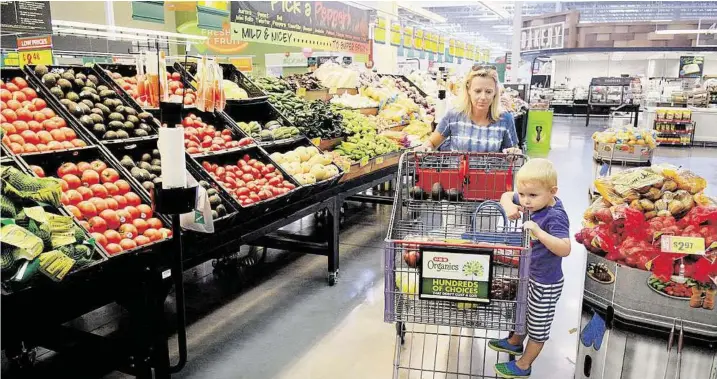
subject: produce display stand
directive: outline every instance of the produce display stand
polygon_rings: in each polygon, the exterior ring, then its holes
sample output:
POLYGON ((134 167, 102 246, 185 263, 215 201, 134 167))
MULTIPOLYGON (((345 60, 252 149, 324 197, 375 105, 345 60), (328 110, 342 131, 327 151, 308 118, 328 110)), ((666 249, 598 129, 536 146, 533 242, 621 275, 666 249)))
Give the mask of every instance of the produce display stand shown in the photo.
POLYGON ((315 90, 306 90, 304 95, 299 95, 299 91, 297 89, 297 96, 302 97, 308 101, 320 100, 324 101, 328 101, 334 96, 329 96, 329 91, 328 87, 323 89, 315 90))
MULTIPOLYGON (((246 91, 249 98, 247 99, 227 99, 228 105, 237 104, 245 104, 264 101, 269 97, 245 75, 232 64, 223 63, 219 65, 222 68, 223 78, 235 83, 242 89, 246 91)), ((173 67, 184 77, 190 82, 194 81, 194 76, 197 72, 197 62, 187 62, 186 64, 183 62, 176 62, 173 67)))
POLYGON ((428 95, 425 91, 415 84, 409 79, 404 75, 392 74, 377 74, 381 77, 387 76, 390 77, 400 79, 407 83, 418 91, 420 95, 424 97, 424 98, 428 96, 428 95))

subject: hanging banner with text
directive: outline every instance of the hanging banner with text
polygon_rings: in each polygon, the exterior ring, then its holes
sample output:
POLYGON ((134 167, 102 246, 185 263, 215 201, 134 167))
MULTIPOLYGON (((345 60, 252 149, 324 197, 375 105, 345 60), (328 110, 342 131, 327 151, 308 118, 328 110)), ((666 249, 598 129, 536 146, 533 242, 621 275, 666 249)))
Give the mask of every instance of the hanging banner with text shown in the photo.
POLYGON ((385 44, 386 42, 386 19, 382 17, 378 17, 376 26, 374 28, 374 41, 377 43, 385 44))
POLYGON ((52 32, 50 1, 2 1, 0 4, 0 10, 1 26, 3 33, 7 33, 14 32, 26 34, 51 34, 52 32))
POLYGON ((704 56, 680 56, 679 78, 701 78, 703 73, 704 63, 704 56))
POLYGON ((369 54, 368 36, 368 12, 339 2, 325 2, 321 1, 309 2, 263 1, 259 2, 239 1, 231 3, 231 40, 237 40, 266 43, 285 46, 308 47, 338 51, 346 51, 359 54, 369 54))
POLYGON ((396 22, 392 22, 391 25, 391 38, 390 36, 391 45, 396 46, 400 46, 401 44, 402 39, 401 32, 401 27, 400 23, 396 22))
POLYGON ((558 22, 560 23, 555 23, 537 26, 521 28, 520 41, 521 52, 556 49, 562 49, 564 46, 564 22, 558 22))
POLYGON ((477 250, 445 249, 430 247, 420 249, 421 265, 419 287, 419 298, 424 299, 449 300, 467 302, 489 303, 492 277, 492 250, 477 250))

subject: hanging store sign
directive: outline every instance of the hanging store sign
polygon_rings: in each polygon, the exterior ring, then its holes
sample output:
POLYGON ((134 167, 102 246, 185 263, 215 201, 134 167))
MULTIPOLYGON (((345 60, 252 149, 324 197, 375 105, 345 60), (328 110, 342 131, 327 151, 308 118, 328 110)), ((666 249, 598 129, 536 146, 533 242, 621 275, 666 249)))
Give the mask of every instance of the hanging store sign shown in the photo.
POLYGON ((523 28, 521 29, 520 40, 521 52, 555 49, 562 49, 564 46, 564 22, 563 22, 549 24, 523 28))
POLYGON ((454 39, 450 39, 449 42, 448 54, 451 56, 455 56, 456 54, 456 42, 454 39))
POLYGON ((327 50, 344 51, 361 54, 368 54, 369 50, 368 37, 368 12, 339 2, 325 2, 321 1, 309 2, 271 1, 239 1, 231 3, 231 39, 274 44, 285 46, 308 47, 327 50))
POLYGON ((442 55, 445 54, 445 48, 446 50, 445 41, 445 37, 441 35, 438 38, 438 45, 437 47, 438 53, 442 55))
POLYGON ((30 50, 51 49, 52 47, 52 38, 49 34, 45 36, 31 37, 17 37, 17 50, 20 51, 30 50))
POLYGON ((19 57, 19 66, 22 67, 25 65, 35 65, 40 64, 49 65, 53 65, 52 46, 52 38, 49 34, 45 36, 33 37, 25 37, 17 38, 17 46, 19 57))
POLYGON ((27 34, 52 34, 51 13, 49 1, 2 1, 0 4, 0 12, 1 26, 3 33, 8 33, 13 32, 27 34))
POLYGON ((374 41, 377 43, 385 44, 386 42, 386 19, 382 17, 378 17, 376 26, 374 28, 374 41))
POLYGON ((391 25, 391 38, 390 36, 391 45, 396 46, 400 46, 401 44, 402 39, 401 32, 401 27, 400 23, 396 22, 392 22, 391 25))
POLYGON ((411 27, 404 27, 403 36, 403 45, 405 48, 412 49, 413 47, 413 28, 411 27))
POLYGON ((419 298, 424 299, 447 300, 480 303, 489 303, 492 277, 492 269, 491 265, 493 250, 476 250, 454 249, 431 247, 420 248, 421 265, 419 285, 419 298))
POLYGON ((704 63, 704 56, 681 56, 680 59, 679 78, 701 78, 703 73, 704 63))
POLYGON ((467 44, 466 47, 466 58, 470 60, 474 60, 475 56, 475 54, 474 56, 475 48, 473 45, 469 44, 467 44))
POLYGON ((284 53, 272 53, 268 54, 265 54, 265 65, 268 66, 293 67, 307 67, 308 63, 308 58, 302 53, 289 53, 288 55, 284 53))

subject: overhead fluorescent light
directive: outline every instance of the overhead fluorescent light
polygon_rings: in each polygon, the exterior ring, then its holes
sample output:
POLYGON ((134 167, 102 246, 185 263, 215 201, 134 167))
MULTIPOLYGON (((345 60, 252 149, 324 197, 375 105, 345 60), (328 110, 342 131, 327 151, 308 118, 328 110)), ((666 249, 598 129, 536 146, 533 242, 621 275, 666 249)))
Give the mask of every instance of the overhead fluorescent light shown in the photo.
POLYGON ((654 33, 659 34, 717 34, 717 29, 677 29, 673 30, 658 30, 654 33))
POLYGON ((509 25, 502 24, 498 25, 493 25, 492 28, 497 29, 507 29, 512 28, 512 25, 509 25))
POLYGON ((103 30, 109 30, 128 33, 132 33, 139 35, 159 36, 192 40, 204 41, 209 38, 206 36, 194 35, 160 31, 115 26, 109 27, 107 25, 79 22, 59 20, 52 20, 52 25, 57 26, 75 28, 81 28, 103 30))
POLYGON ((397 2, 398 6, 408 11, 417 15, 425 18, 437 23, 443 23, 448 22, 446 18, 435 13, 427 10, 421 7, 414 6, 407 2, 397 2))
POLYGON ((506 9, 499 5, 494 4, 493 5, 491 1, 479 1, 480 4, 484 7, 492 12, 498 16, 504 19, 510 18, 511 16, 506 9))
POLYGON ((649 22, 653 22, 657 23, 662 22, 670 22, 673 20, 665 19, 657 19, 655 20, 649 20, 649 22))

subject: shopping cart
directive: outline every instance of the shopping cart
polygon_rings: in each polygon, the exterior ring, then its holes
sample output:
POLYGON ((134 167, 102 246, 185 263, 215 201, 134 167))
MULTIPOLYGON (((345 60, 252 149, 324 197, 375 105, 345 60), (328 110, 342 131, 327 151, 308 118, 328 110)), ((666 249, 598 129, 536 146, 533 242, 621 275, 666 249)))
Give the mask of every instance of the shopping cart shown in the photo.
POLYGON ((522 334, 526 332, 527 291, 530 257, 529 240, 519 221, 509 222, 504 211, 496 201, 504 192, 512 190, 515 174, 527 159, 522 155, 464 153, 410 153, 403 154, 399 165, 398 184, 385 250, 385 322, 395 322, 397 335, 394 362, 394 378, 495 378, 493 363, 499 362, 497 354, 486 347, 489 339, 506 337, 512 331, 522 334))

